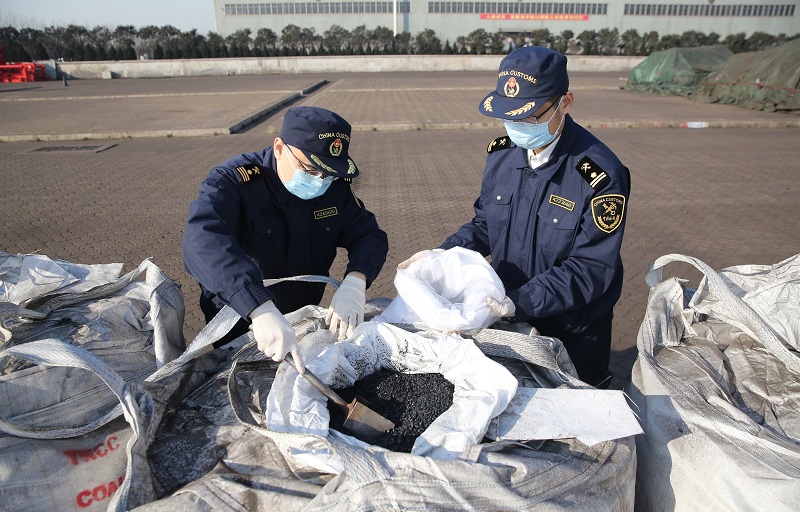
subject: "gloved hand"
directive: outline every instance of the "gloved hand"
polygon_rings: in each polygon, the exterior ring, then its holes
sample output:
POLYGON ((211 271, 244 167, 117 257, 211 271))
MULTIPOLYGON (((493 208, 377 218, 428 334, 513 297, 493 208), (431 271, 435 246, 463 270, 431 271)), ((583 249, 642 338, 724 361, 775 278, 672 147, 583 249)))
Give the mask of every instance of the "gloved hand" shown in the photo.
POLYGON ((398 268, 402 269, 406 269, 414 262, 427 256, 432 252, 439 253, 445 252, 444 250, 439 248, 435 248, 437 249, 419 251, 406 260, 398 264, 398 268))
POLYGON ((511 317, 515 315, 516 311, 515 303, 506 295, 501 302, 491 297, 487 297, 486 301, 495 316, 500 317, 511 317))
POLYGON ((365 306, 365 298, 366 280, 349 273, 345 278, 333 296, 325 322, 329 324, 329 329, 336 336, 338 330, 338 340, 340 341, 350 336, 357 325, 363 322, 365 306))
POLYGON ((250 328, 256 340, 259 349, 266 355, 275 361, 282 361, 286 354, 291 352, 296 369, 301 374, 305 372, 305 367, 299 353, 295 331, 287 320, 275 306, 271 300, 255 308, 250 314, 251 324, 250 328))

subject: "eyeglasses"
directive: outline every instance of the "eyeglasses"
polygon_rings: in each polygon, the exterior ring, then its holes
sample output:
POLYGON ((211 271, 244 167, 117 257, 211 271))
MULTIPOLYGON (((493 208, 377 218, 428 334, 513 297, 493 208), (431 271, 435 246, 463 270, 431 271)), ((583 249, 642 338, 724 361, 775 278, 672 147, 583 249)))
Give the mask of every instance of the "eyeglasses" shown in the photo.
POLYGON ((556 104, 556 97, 551 98, 551 103, 549 107, 543 112, 537 116, 532 115, 522 119, 517 120, 520 122, 524 122, 530 124, 536 125, 541 124, 546 124, 550 122, 555 115, 555 111, 546 122, 542 122, 540 119, 551 110, 554 105, 557 107, 561 102, 564 96, 562 95, 556 104))
POLYGON ((304 163, 299 160, 288 145, 284 145, 289 151, 289 152, 294 158, 298 163, 300 165, 300 169, 305 173, 317 178, 321 179, 325 179, 329 176, 324 173, 323 172, 313 168, 307 168, 304 163))

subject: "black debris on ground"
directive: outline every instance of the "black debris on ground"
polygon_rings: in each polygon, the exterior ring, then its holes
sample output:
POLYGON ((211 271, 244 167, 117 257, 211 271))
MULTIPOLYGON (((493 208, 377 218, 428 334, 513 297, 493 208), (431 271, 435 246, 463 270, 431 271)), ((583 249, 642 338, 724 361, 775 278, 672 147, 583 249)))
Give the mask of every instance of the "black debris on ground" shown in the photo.
MULTIPOLYGON (((451 406, 453 401, 454 385, 448 381, 440 373, 420 374, 409 374, 382 369, 358 381, 351 387, 336 390, 349 404, 357 395, 361 401, 365 400, 368 407, 395 424, 395 428, 368 442, 393 451, 410 453, 415 441, 430 425, 434 420, 451 406)), ((345 413, 330 400, 327 405, 330 412, 330 428, 358 438, 353 433, 343 429, 345 413)))

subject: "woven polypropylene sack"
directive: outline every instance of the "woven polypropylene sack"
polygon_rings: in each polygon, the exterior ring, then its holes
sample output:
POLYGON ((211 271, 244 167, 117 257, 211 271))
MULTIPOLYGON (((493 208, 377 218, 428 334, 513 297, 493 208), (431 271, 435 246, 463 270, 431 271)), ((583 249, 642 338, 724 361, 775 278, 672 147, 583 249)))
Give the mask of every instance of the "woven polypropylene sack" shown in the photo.
MULTIPOLYGON (((367 446, 361 450, 342 440, 342 434, 331 430, 327 436, 276 432, 265 428, 266 401, 279 366, 260 354, 248 333, 224 348, 197 356, 203 348, 223 334, 239 317, 227 307, 200 333, 184 356, 152 375, 147 382, 157 410, 166 411, 150 444, 146 464, 134 467, 128 504, 138 504, 137 512, 236 510, 252 512, 318 510, 492 510, 632 510, 635 466, 635 446, 632 437, 601 443, 590 448, 575 440, 532 442, 485 442, 455 460, 440 460, 367 446), (327 451, 346 470, 337 475, 296 467, 285 452, 287 446, 327 451), (142 475, 152 471, 154 493, 137 495, 137 475, 142 475)), ((529 372, 522 384, 573 388, 585 386, 577 378, 565 350, 558 340, 487 330, 478 331, 472 338, 486 354, 529 372)), ((301 341, 324 326, 325 309, 311 306, 286 315, 301 341)), ((376 313, 372 303, 367 305, 367 318, 376 313)))
POLYGON ((55 339, 44 339, 9 348, 0 352, 0 361, 11 357, 48 368, 70 368, 95 378, 117 402, 117 406, 105 411, 98 411, 99 419, 61 426, 56 425, 40 428, 22 423, 26 418, 0 419, 0 431, 9 433, 0 437, 0 504, 4 510, 57 510, 126 510, 125 504, 119 501, 120 496, 124 498, 130 485, 131 462, 141 445, 142 418, 150 418, 153 405, 148 396, 136 393, 133 386, 127 383, 101 360, 86 350, 55 339))
POLYGON ((796 510, 800 494, 800 361, 797 354, 797 314, 800 301, 800 259, 799 255, 772 266, 741 265, 717 272, 695 258, 668 254, 655 262, 646 276, 651 289, 646 314, 637 338, 639 353, 628 392, 638 407, 645 435, 637 437, 638 465, 636 491, 637 510, 796 510), (689 289, 686 280, 672 279, 661 282, 661 268, 672 261, 690 263, 705 275, 697 290, 689 289))
MULTIPOLYGON (((149 377, 144 384, 154 403, 153 415, 139 423, 149 425, 146 458, 134 457, 125 504, 141 512, 163 512, 217 510, 238 510, 251 512, 317 510, 587 510, 632 510, 635 466, 635 446, 632 437, 600 443, 590 448, 576 440, 533 442, 484 442, 454 460, 443 460, 389 451, 373 446, 355 447, 341 439, 342 434, 331 430, 327 435, 289 434, 265 428, 266 401, 279 366, 259 352, 249 332, 223 348, 206 353, 203 349, 225 334, 240 319, 234 310, 225 307, 191 344, 187 352, 149 377), (346 470, 337 475, 296 467, 284 453, 293 446, 326 451, 346 470)), ((522 385, 577 388, 586 386, 578 380, 562 344, 556 339, 485 329, 470 337, 487 356, 512 366, 522 385)), ((302 344, 308 335, 324 328, 325 310, 313 305, 286 315, 302 344)), ((381 311, 389 301, 369 300, 366 315, 368 319, 381 311)))
POLYGON ((183 299, 178 286, 150 261, 145 261, 136 270, 117 278, 121 265, 81 265, 35 257, 3 254, 0 258, 0 288, 8 300, 0 301, 3 347, 7 356, 0 361, 0 503, 14 510, 104 510, 124 478, 128 462, 125 447, 134 434, 124 419, 115 421, 125 409, 106 383, 92 368, 67 364, 37 364, 14 352, 36 348, 42 340, 58 341, 94 356, 122 384, 139 382, 183 351, 183 299))
MULTIPOLYGON (((266 428, 263 398, 268 390, 263 387, 235 389, 230 385, 232 405, 239 419, 279 445, 292 471, 303 481, 318 482, 331 477, 308 466, 299 466, 294 455, 302 451, 328 455, 344 470, 329 481, 303 510, 373 511, 378 510, 581 510, 590 511, 603 510, 628 511, 633 510, 636 445, 631 437, 605 442, 589 447, 574 439, 524 443, 514 442, 483 442, 467 450, 453 461, 390 451, 375 446, 352 443, 343 439, 344 435, 332 430, 326 435, 300 434, 277 432, 266 428)), ((551 387, 579 388, 585 386, 574 375, 574 370, 560 341, 552 338, 536 337, 484 328, 470 337, 485 354, 529 372, 526 382, 551 387)), ((228 382, 236 382, 239 371, 235 366, 228 382)))

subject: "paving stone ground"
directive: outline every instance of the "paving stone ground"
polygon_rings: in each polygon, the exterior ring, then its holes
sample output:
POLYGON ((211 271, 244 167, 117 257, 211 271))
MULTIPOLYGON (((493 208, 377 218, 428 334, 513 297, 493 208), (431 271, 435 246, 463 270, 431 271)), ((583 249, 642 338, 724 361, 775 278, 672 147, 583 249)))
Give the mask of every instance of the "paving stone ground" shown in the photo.
MULTIPOLYGON (((389 257, 367 297, 394 297, 393 268, 417 250, 434 247, 472 216, 472 204, 479 190, 487 143, 504 132, 501 125, 477 113, 477 102, 494 86, 492 73, 360 73, 356 74, 121 80, 72 80, 67 88, 60 83, 0 84, 0 136, 23 133, 74 133, 73 124, 80 119, 83 134, 110 122, 141 133, 156 129, 219 125, 249 117, 285 91, 295 91, 324 79, 330 83, 292 103, 322 106, 339 112, 355 125, 351 152, 363 173, 354 186, 358 195, 377 216, 390 241, 389 257), (155 116, 155 98, 162 107, 155 116)), ((612 366, 615 389, 624 387, 636 357, 636 335, 645 313, 648 290, 643 279, 649 264, 662 255, 676 253, 698 257, 715 269, 744 264, 771 265, 800 252, 799 128, 796 117, 752 111, 724 105, 701 105, 682 98, 632 94, 619 89, 624 77, 608 74, 578 74, 571 79, 576 98, 574 116, 617 153, 631 171, 632 189, 622 255, 626 270, 623 294, 615 310, 612 366), (731 127, 702 129, 656 128, 703 120, 731 127)), ((0 142, 0 250, 13 253, 37 253, 85 264, 122 262, 129 271, 148 256, 182 287, 186 303, 185 337, 191 341, 204 324, 197 303, 199 286, 182 270, 181 238, 190 202, 211 167, 237 153, 261 149, 273 140, 285 108, 234 135, 108 139, 102 136, 81 141, 0 142), (54 147, 112 146, 100 152, 58 151, 54 147)), ((686 264, 669 265, 666 277, 681 277, 697 283, 700 275, 686 264)), ((345 260, 340 253, 331 273, 340 279, 345 260)))

